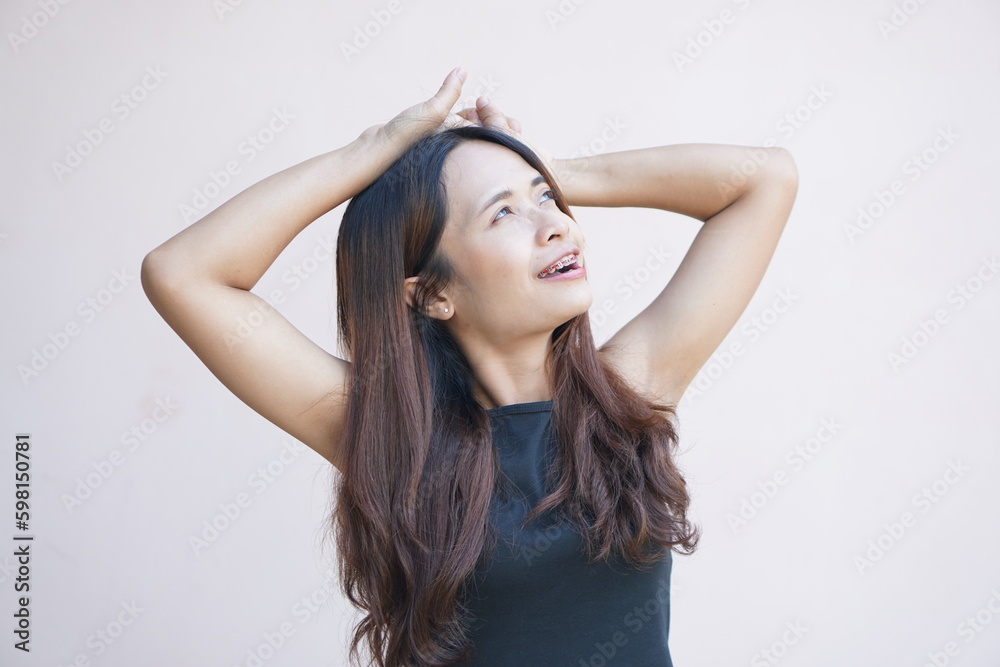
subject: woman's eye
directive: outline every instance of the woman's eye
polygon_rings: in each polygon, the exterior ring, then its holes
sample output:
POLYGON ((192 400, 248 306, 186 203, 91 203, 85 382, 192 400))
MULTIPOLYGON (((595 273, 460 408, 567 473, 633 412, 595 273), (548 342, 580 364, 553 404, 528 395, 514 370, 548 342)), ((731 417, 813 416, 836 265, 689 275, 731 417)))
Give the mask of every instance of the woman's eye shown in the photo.
MULTIPOLYGON (((554 201, 557 197, 555 191, 551 189, 542 192, 543 196, 550 195, 550 199, 554 201)), ((509 206, 504 206, 498 213, 494 220, 495 221, 500 218, 506 216, 502 216, 499 214, 506 210, 512 212, 509 206)))

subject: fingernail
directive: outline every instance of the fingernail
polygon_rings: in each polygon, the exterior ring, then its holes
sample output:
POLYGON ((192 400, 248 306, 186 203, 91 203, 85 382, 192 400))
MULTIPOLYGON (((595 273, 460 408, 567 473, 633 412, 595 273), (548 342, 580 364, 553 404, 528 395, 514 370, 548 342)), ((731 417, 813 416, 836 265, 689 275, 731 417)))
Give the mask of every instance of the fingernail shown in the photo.
POLYGON ((464 82, 466 78, 466 72, 462 67, 458 67, 456 72, 459 79, 463 81, 464 82))
POLYGON ((479 98, 481 106, 485 106, 489 104, 490 103, 488 98, 484 96, 483 96, 479 98))

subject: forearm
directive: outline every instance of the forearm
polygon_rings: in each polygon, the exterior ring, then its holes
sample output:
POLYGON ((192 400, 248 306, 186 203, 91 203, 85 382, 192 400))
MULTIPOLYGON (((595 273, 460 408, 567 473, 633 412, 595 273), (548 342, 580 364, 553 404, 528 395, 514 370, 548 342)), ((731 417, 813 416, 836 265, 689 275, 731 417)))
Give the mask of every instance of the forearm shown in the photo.
POLYGON ((683 214, 704 221, 726 208, 755 188, 766 184, 772 175, 781 173, 781 166, 789 162, 787 151, 780 148, 765 148, 712 144, 678 144, 616 152, 571 159, 555 160, 556 177, 569 206, 632 207, 656 208, 683 214))
POLYGON ((373 133, 366 131, 356 141, 281 171, 253 185, 154 249, 149 256, 153 261, 144 263, 143 272, 160 279, 209 281, 246 290, 250 290, 294 237, 312 222, 364 189, 398 157, 388 146, 377 142, 373 133))

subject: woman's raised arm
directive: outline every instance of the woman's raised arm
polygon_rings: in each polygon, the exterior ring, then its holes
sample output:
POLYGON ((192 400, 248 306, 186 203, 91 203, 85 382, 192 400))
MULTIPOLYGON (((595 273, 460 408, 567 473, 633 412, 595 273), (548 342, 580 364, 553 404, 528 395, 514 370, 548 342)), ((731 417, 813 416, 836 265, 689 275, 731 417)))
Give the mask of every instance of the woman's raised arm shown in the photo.
POLYGON ((152 305, 208 368, 229 389, 247 405, 340 468, 339 440, 345 415, 350 363, 330 354, 307 338, 251 289, 292 239, 312 222, 366 188, 414 142, 446 121, 465 123, 449 112, 460 95, 464 73, 457 69, 448 75, 437 94, 428 100, 408 108, 387 123, 368 128, 352 143, 281 171, 248 188, 150 252, 141 263, 141 283, 152 305))
POLYGON ((708 144, 681 144, 625 151, 554 162, 557 179, 569 205, 614 207, 625 206, 657 208, 688 215, 704 223, 673 277, 651 304, 615 334, 601 350, 639 389, 668 403, 677 404, 688 385, 741 316, 760 283, 772 257, 796 197, 799 176, 792 155, 785 149, 708 144))

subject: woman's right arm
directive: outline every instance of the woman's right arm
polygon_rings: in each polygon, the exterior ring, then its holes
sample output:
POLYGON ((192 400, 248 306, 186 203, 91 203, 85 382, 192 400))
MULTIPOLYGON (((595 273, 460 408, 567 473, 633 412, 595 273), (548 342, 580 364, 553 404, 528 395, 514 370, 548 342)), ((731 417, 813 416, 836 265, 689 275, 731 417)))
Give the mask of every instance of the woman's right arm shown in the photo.
POLYGON ((231 391, 248 406, 343 470, 339 438, 345 418, 350 364, 313 343, 251 289, 292 239, 313 221, 363 190, 391 165, 414 141, 442 124, 461 92, 462 81, 453 71, 435 96, 406 110, 387 123, 370 127, 350 144, 281 171, 248 188, 150 252, 141 263, 141 283, 154 308, 208 368, 231 391), (243 324, 249 320, 260 324, 249 329, 243 324))

